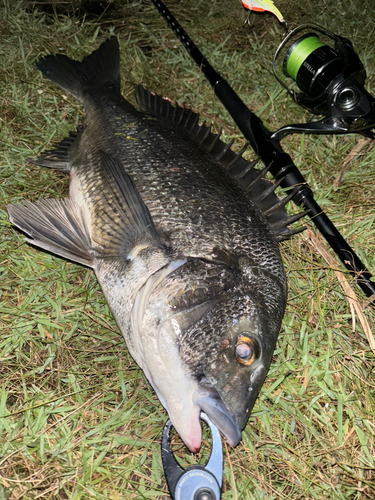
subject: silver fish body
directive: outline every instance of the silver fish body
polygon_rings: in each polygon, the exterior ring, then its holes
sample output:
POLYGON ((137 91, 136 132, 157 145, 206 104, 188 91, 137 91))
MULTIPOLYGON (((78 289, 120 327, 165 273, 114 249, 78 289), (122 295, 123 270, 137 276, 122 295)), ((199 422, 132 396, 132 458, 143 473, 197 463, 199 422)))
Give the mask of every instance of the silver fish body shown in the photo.
POLYGON ((151 383, 182 439, 192 451, 197 451, 201 445, 200 411, 204 411, 232 445, 237 444, 268 370, 284 312, 287 293, 286 280, 278 246, 277 235, 287 232, 285 216, 267 219, 259 207, 267 201, 264 211, 273 213, 274 194, 262 195, 268 184, 252 181, 259 200, 259 206, 250 197, 242 183, 251 174, 253 180, 259 173, 229 150, 214 134, 197 125, 185 109, 177 108, 142 89, 136 91, 141 112, 121 97, 119 89, 119 52, 117 39, 113 37, 81 62, 73 61, 64 56, 49 56, 39 61, 38 66, 42 73, 83 102, 87 115, 87 125, 63 141, 56 150, 43 155, 35 163, 70 172, 69 200, 44 200, 8 206, 10 220, 31 237, 29 241, 35 245, 93 268, 131 354, 151 383), (222 158, 234 158, 232 167, 224 168, 222 158))

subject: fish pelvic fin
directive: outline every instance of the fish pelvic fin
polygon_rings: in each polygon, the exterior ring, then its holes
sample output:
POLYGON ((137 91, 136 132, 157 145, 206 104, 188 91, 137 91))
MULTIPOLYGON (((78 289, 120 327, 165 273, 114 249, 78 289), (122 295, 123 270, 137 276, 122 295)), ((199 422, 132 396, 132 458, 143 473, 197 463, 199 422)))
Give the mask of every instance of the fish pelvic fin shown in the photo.
POLYGON ((10 221, 29 236, 28 242, 43 249, 73 261, 94 268, 96 259, 115 259, 134 260, 143 249, 152 248, 167 249, 158 233, 148 210, 131 178, 125 171, 120 161, 100 150, 100 157, 104 180, 99 209, 94 215, 88 215, 86 210, 70 199, 49 199, 32 202, 26 201, 22 203, 7 206, 10 221))
POLYGON ((21 204, 8 205, 7 209, 10 221, 30 237, 27 241, 32 244, 43 249, 54 253, 60 256, 89 267, 93 267, 94 255, 91 249, 91 240, 84 214, 80 207, 69 199, 48 199, 35 202, 26 201, 21 204))
POLYGON ((308 212, 301 212, 293 216, 288 215, 285 206, 293 196, 288 196, 280 200, 274 191, 282 181, 272 182, 264 177, 271 166, 267 166, 262 170, 256 168, 257 160, 250 162, 244 159, 242 156, 247 146, 237 153, 231 149, 233 142, 226 144, 220 138, 221 132, 217 134, 213 133, 210 126, 199 124, 199 114, 177 103, 173 104, 168 100, 156 94, 152 93, 138 84, 135 90, 135 97, 138 107, 143 111, 163 121, 171 123, 187 135, 215 158, 227 172, 247 194, 264 214, 277 241, 288 239, 293 235, 302 231, 304 227, 289 229, 289 225, 305 216, 308 212))
POLYGON ((100 155, 105 187, 102 193, 107 210, 103 213, 97 215, 98 230, 93 229, 93 238, 102 249, 103 257, 119 256, 123 258, 132 260, 142 249, 149 247, 166 248, 156 229, 150 213, 139 192, 131 178, 126 172, 121 162, 111 155, 101 150, 100 155))
POLYGON ((117 38, 113 36, 101 44, 99 48, 89 55, 84 58, 81 62, 71 59, 64 55, 50 55, 42 58, 37 61, 36 65, 43 75, 82 102, 84 98, 84 94, 91 88, 107 84, 119 91, 120 87, 120 62, 119 47, 117 38))

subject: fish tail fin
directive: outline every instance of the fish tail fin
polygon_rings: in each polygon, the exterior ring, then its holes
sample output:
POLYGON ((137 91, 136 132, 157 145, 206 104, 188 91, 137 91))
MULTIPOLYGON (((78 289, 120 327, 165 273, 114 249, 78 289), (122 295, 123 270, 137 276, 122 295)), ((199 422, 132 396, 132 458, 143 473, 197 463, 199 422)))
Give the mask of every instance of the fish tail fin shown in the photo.
POLYGON ((99 48, 89 55, 84 58, 81 62, 71 59, 66 56, 60 54, 41 58, 36 64, 37 68, 48 78, 69 93, 82 102, 84 98, 84 94, 92 88, 100 86, 104 84, 112 85, 116 90, 120 90, 120 58, 118 40, 113 36, 101 44, 99 48))

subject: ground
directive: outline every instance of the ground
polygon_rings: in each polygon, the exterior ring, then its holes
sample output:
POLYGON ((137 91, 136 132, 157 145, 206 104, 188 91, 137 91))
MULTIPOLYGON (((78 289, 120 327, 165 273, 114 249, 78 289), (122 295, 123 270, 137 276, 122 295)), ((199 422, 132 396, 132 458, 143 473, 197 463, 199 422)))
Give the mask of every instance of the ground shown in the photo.
MULTIPOLYGON (((89 53, 112 33, 120 40, 123 95, 131 101, 134 86, 140 82, 160 94, 192 106, 205 119, 223 128, 224 140, 236 139, 235 147, 240 149, 245 141, 185 51, 148 0, 101 2, 13 2, 6 0, 1 3, 0 155, 0 280, 0 373, 1 381, 0 404, 0 499, 168 499, 160 458, 160 437, 167 415, 146 380, 129 355, 92 271, 38 250, 25 243, 24 236, 9 224, 5 208, 8 203, 67 195, 68 179, 63 175, 26 162, 60 140, 85 119, 79 103, 45 79, 35 70, 34 61, 43 54, 62 53, 78 59, 89 53)), ((366 308, 362 317, 355 313, 335 271, 342 265, 322 258, 318 251, 328 247, 308 220, 308 231, 281 245, 289 283, 287 310, 269 373, 240 444, 235 449, 225 448, 223 500, 371 499, 375 498, 374 427, 374 355, 368 343, 375 318, 373 305, 366 308)), ((214 66, 270 129, 311 120, 311 114, 293 102, 272 75, 272 57, 283 36, 283 28, 271 14, 253 15, 252 26, 243 26, 243 10, 238 0, 166 0, 168 6, 214 66)), ((285 138, 282 144, 308 180, 315 197, 371 272, 375 273, 374 150, 370 141, 359 135, 338 137, 301 135, 285 138)), ((302 2, 280 0, 275 2, 292 28, 304 22, 314 22, 350 39, 367 69, 366 90, 375 95, 375 17, 372 0, 319 0, 302 2)), ((182 445, 175 447, 183 463, 204 462, 211 447, 208 433, 200 455, 188 455, 182 445)), ((362 310, 366 300, 352 279, 345 274, 362 310)), ((249 148, 247 158, 256 158, 249 148)))

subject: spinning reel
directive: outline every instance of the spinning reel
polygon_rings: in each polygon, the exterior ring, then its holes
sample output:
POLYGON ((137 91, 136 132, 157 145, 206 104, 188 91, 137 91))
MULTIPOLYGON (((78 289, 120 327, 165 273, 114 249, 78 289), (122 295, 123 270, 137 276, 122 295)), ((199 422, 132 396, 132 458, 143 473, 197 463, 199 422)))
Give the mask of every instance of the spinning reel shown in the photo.
POLYGON ((371 130, 375 125, 375 100, 363 87, 366 77, 364 66, 353 48, 352 43, 348 39, 335 34, 315 24, 303 24, 290 32, 283 40, 276 51, 273 61, 273 73, 277 80, 288 92, 295 102, 308 109, 316 115, 323 115, 322 120, 301 124, 293 124, 285 126, 274 133, 273 137, 279 140, 289 134, 293 133, 342 134, 355 132, 375 139, 375 134, 371 130), (287 78, 292 79, 299 92, 288 86, 286 82, 287 78), (282 66, 283 80, 281 76, 279 57, 284 55, 282 66), (324 39, 328 43, 323 43, 320 38, 324 39))
MULTIPOLYGON (((151 0, 212 86, 216 94, 256 153, 269 168, 275 179, 279 179, 281 187, 287 190, 295 189, 294 201, 308 210, 312 221, 339 257, 346 268, 356 279, 359 286, 368 297, 375 298, 375 283, 371 280, 372 276, 315 200, 313 193, 291 158, 281 147, 279 139, 291 133, 343 133, 357 132, 375 139, 371 129, 375 127, 375 100, 363 87, 366 76, 363 66, 350 41, 315 25, 302 25, 289 33, 277 49, 274 58, 273 67, 276 78, 288 91, 294 100, 314 113, 325 116, 319 121, 298 125, 289 125, 272 133, 253 112, 249 109, 221 75, 211 65, 161 0, 151 0), (286 50, 283 67, 285 76, 295 81, 301 92, 290 89, 276 73, 276 61, 282 50, 286 50), (307 29, 313 29, 329 40, 334 47, 324 44, 314 32, 308 32, 293 41, 296 34, 307 29)), ((213 450, 206 467, 188 468, 184 470, 178 465, 171 451, 169 437, 172 422, 167 422, 162 435, 162 461, 169 489, 173 498, 200 500, 214 500, 220 497, 222 482, 222 461, 218 431, 212 426, 207 418, 201 414, 210 427, 213 439, 213 450)), ((246 8, 250 8, 250 2, 246 2, 246 8)), ((273 1, 267 0, 269 6, 273 1)))

